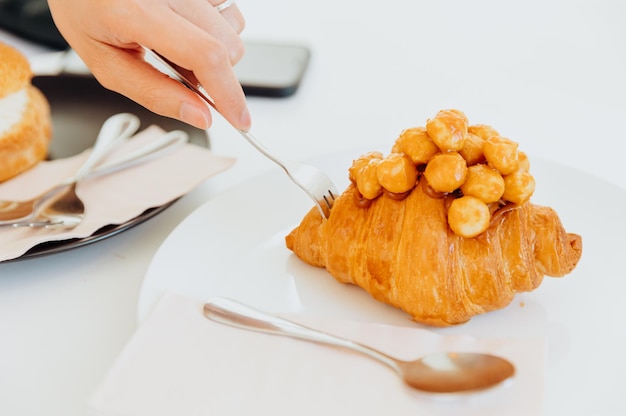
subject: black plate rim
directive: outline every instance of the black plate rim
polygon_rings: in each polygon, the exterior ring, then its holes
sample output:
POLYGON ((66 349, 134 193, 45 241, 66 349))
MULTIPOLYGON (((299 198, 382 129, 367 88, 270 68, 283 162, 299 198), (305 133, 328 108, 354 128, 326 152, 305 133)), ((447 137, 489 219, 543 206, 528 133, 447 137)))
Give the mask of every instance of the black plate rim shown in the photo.
POLYGON ((130 220, 120 224, 111 224, 103 226, 88 237, 45 242, 35 245, 22 255, 13 259, 9 259, 3 262, 11 262, 37 258, 64 252, 98 242, 111 237, 128 230, 156 216, 174 204, 179 199, 177 199, 161 206, 148 209, 138 216, 130 220))

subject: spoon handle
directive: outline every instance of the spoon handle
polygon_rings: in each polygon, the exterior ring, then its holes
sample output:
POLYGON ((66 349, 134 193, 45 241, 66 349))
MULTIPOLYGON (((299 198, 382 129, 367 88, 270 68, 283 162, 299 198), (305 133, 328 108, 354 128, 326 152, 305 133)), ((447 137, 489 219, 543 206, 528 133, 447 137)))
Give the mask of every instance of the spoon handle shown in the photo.
POLYGON ((120 143, 127 140, 136 132, 140 125, 140 121, 138 117, 129 113, 119 113, 108 118, 102 126, 92 150, 90 154, 72 178, 68 179, 67 183, 78 182, 86 176, 120 143))
POLYGON ((188 141, 188 136, 186 132, 179 130, 173 130, 153 140, 149 143, 127 154, 97 166, 86 175, 85 178, 91 178, 110 174, 160 157, 169 154, 185 145, 188 141))
POLYGON ((380 361, 389 366, 397 372, 401 373, 397 361, 383 353, 361 344, 317 330, 312 329, 296 323, 258 310, 230 299, 217 297, 209 300, 204 304, 203 311, 205 316, 214 321, 243 329, 252 330, 268 334, 285 336, 328 345, 350 349, 361 353, 380 361))

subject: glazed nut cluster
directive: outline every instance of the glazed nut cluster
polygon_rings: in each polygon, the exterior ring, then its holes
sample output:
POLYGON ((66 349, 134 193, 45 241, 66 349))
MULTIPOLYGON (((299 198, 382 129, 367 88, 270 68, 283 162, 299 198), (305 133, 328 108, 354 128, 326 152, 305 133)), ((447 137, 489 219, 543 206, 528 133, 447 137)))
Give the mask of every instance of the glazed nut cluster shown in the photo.
POLYGON ((494 212, 507 203, 520 205, 529 200, 535 189, 535 181, 529 170, 529 162, 525 153, 518 150, 518 143, 500 135, 492 126, 482 124, 470 125, 465 114, 457 110, 441 110, 422 127, 410 128, 402 132, 393 145, 392 151, 387 157, 378 152, 371 152, 354 161, 349 171, 350 180, 358 189, 360 200, 371 201, 384 194, 395 199, 405 198, 418 183, 429 196, 436 198, 449 198, 447 218, 449 226, 455 234, 468 238, 476 237, 489 227, 494 212))

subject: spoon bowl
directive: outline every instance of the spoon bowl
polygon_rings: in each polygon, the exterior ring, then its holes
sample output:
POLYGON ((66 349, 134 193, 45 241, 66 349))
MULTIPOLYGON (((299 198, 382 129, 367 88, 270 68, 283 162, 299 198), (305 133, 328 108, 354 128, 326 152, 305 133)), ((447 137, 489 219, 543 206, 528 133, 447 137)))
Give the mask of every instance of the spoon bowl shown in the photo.
MULTIPOLYGON (((44 227, 51 228, 73 228, 82 222, 84 216, 85 208, 84 204, 78 196, 76 192, 76 187, 77 183, 73 182, 62 192, 54 196, 47 204, 43 211, 39 216, 39 221, 44 221, 44 227)), ((34 222, 29 225, 33 227, 34 222)))
POLYGON ((217 322, 237 327, 276 335, 280 335, 353 350, 384 363, 395 371, 409 386, 418 390, 433 393, 449 393, 468 392, 486 389, 497 385, 514 376, 515 368, 511 363, 503 358, 489 354, 477 353, 458 353, 454 352, 431 354, 414 361, 405 361, 397 359, 365 345, 303 326, 291 321, 268 314, 229 299, 221 298, 212 298, 204 304, 203 311, 206 317, 217 322))
MULTIPOLYGON (((46 198, 37 203, 37 210, 25 219, 9 223, 14 227, 26 227, 68 230, 76 227, 81 223, 85 215, 85 206, 75 190, 81 180, 93 178, 109 174, 147 162, 170 153, 188 143, 188 134, 181 130, 175 130, 166 133, 147 144, 141 146, 121 156, 115 157, 105 163, 93 167, 87 171, 79 178, 56 187, 47 194, 46 198)), ((7 225, 0 222, 0 226, 7 225)))
POLYGON ((400 370, 396 370, 408 385, 419 390, 435 393, 450 393, 480 390, 497 385, 513 376, 515 371, 514 367, 509 361, 497 356, 481 353, 441 353, 429 355, 414 361, 407 362, 395 360, 400 370))

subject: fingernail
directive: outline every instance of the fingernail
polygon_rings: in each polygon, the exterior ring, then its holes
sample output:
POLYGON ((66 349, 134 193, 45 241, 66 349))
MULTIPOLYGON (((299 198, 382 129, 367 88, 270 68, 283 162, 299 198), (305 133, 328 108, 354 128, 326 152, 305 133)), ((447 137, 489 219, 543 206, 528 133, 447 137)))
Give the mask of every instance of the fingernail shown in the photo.
POLYGON ((180 119, 184 122, 200 129, 208 129, 210 125, 209 120, 208 107, 205 112, 201 109, 187 102, 183 102, 180 109, 180 119))
POLYGON ((250 129, 251 125, 251 117, 248 108, 245 108, 243 112, 240 117, 240 125, 242 130, 247 131, 250 129))

